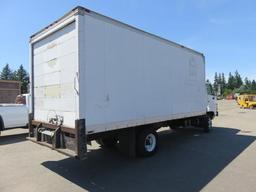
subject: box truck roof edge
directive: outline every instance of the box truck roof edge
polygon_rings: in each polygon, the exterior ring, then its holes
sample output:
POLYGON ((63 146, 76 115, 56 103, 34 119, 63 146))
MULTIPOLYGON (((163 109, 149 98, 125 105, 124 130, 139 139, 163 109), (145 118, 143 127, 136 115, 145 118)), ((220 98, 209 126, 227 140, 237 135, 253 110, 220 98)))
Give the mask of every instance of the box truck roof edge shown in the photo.
POLYGON ((40 38, 41 34, 42 35, 51 29, 52 29, 57 25, 69 18, 77 14, 81 14, 82 15, 86 13, 89 14, 95 14, 99 16, 120 24, 125 26, 129 28, 148 35, 150 36, 166 42, 179 47, 200 55, 204 57, 202 58, 205 58, 204 54, 200 52, 185 46, 170 40, 159 36, 154 34, 135 27, 120 21, 109 17, 104 15, 90 10, 86 8, 81 6, 78 6, 76 7, 57 20, 53 22, 46 27, 40 30, 34 34, 30 36, 30 43, 32 44, 38 41, 37 38, 41 39, 40 38))

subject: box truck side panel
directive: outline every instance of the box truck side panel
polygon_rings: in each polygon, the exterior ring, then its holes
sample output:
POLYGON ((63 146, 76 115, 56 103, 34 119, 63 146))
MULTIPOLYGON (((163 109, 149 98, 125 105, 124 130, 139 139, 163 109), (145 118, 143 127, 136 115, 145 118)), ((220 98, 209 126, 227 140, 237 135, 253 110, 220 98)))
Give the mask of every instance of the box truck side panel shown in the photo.
POLYGON ((86 106, 80 106, 80 110, 85 110, 85 116, 88 132, 98 132, 103 131, 168 120, 201 115, 206 113, 206 92, 204 84, 205 80, 204 71, 204 59, 202 55, 188 50, 161 39, 137 30, 99 15, 91 13, 90 15, 85 15, 85 50, 84 54, 86 67, 84 87, 86 88, 86 106))
POLYGON ((39 41, 33 44, 33 52, 34 56, 33 60, 34 70, 34 120, 48 122, 50 119, 56 117, 56 115, 63 117, 63 124, 67 126, 74 127, 74 121, 78 114, 77 107, 77 94, 76 90, 78 86, 77 80, 78 76, 78 64, 77 57, 78 53, 77 42, 77 35, 75 22, 70 23, 59 30, 45 37, 39 41))

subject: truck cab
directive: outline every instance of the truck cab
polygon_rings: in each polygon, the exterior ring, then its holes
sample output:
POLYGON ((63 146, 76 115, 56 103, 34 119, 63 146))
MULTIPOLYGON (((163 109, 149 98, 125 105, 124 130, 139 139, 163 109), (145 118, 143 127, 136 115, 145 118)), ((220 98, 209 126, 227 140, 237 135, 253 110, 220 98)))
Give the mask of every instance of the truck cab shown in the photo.
POLYGON ((30 94, 21 94, 23 95, 18 95, 16 98, 15 103, 11 104, 3 104, 5 103, 0 104, 0 134, 4 129, 18 127, 24 127, 28 125, 28 120, 30 108, 31 107, 30 102, 30 94))
POLYGON ((26 105, 20 104, 0 104, 0 122, 1 120, 0 130, 3 130, 7 128, 20 127, 25 127, 28 123, 28 109, 26 105))
POLYGON ((207 95, 207 115, 212 119, 216 116, 218 116, 218 109, 217 98, 212 87, 209 83, 206 83, 207 95))

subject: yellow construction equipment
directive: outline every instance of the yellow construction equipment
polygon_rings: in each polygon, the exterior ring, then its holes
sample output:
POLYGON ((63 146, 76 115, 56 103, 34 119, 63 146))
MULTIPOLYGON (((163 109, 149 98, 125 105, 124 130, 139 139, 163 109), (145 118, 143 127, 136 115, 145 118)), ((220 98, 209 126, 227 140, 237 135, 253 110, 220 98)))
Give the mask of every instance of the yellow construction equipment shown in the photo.
POLYGON ((248 108, 252 109, 256 107, 256 95, 254 94, 245 94, 243 95, 239 95, 237 98, 237 102, 241 109, 242 108, 248 108))

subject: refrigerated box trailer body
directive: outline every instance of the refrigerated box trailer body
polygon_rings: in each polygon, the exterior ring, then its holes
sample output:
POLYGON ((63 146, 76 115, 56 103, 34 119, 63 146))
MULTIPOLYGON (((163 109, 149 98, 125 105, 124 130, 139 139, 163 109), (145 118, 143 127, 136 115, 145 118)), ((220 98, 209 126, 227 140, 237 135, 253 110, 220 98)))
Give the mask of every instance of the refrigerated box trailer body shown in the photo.
POLYGON ((57 127, 64 127, 70 130, 77 128, 75 121, 84 120, 85 131, 84 136, 90 140, 90 135, 95 135, 129 128, 181 119, 206 116, 207 100, 207 95, 205 87, 205 62, 203 54, 152 34, 143 31, 81 7, 77 7, 60 19, 31 37, 30 43, 31 49, 32 109, 32 124, 39 127, 40 122, 43 127, 49 124, 53 124, 57 127))

